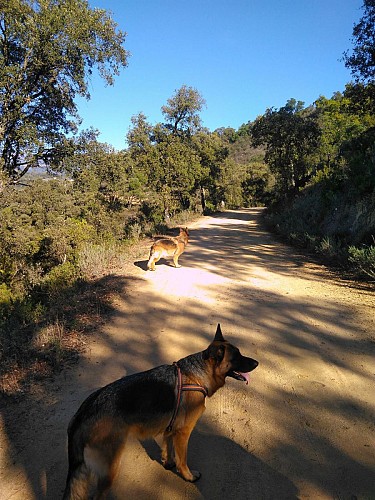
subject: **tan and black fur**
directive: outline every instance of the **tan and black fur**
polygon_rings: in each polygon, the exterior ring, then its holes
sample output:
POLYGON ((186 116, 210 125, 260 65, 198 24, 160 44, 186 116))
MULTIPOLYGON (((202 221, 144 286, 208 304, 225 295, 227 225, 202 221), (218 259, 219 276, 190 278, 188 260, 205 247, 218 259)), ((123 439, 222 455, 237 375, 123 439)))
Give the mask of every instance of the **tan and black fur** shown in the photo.
MULTIPOLYGON (((92 498, 98 499, 103 497, 110 488, 119 468, 120 458, 125 445, 127 436, 131 434, 140 439, 149 438, 163 433, 161 461, 165 468, 169 469, 176 466, 178 471, 185 480, 193 482, 200 478, 200 473, 189 468, 187 464, 187 451, 190 435, 205 408, 205 396, 201 392, 193 391, 182 392, 180 406, 177 406, 176 365, 163 365, 147 371, 127 376, 115 381, 91 394, 82 404, 68 426, 68 444, 69 468, 64 499, 77 500, 92 498)), ((193 384, 204 387, 209 398, 224 385, 227 376, 245 381, 248 373, 256 368, 258 364, 256 360, 243 356, 235 346, 224 340, 219 324, 214 339, 204 351, 180 359, 177 363, 183 384, 193 384)))
POLYGON ((175 237, 164 237, 155 241, 150 250, 150 254, 147 266, 148 270, 154 271, 156 262, 160 261, 160 258, 173 257, 173 263, 176 268, 181 267, 178 262, 179 256, 184 252, 189 240, 189 233, 188 228, 180 228, 179 236, 175 237))

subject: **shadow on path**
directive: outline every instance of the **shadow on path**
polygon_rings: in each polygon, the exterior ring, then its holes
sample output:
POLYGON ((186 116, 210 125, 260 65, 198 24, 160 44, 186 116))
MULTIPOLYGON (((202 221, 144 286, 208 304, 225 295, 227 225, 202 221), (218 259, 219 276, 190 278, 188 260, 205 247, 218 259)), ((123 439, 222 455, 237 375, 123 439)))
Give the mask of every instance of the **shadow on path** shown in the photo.
POLYGON ((3 400, 1 406, 3 444, 0 482, 5 499, 56 499, 61 497, 67 472, 66 431, 69 420, 85 397, 96 388, 122 376, 175 360, 205 348, 211 339, 218 321, 222 324, 224 335, 245 353, 261 361, 249 387, 232 380, 208 402, 206 413, 192 434, 189 450, 189 464, 203 473, 199 483, 186 483, 173 472, 164 470, 158 461, 158 450, 152 442, 135 448, 135 454, 126 455, 113 498, 206 499, 232 498, 238 500, 313 498, 372 498, 375 469, 373 450, 374 426, 373 384, 375 344, 353 298, 343 302, 339 288, 322 289, 328 278, 319 267, 311 272, 302 257, 278 243, 257 224, 260 210, 228 212, 213 218, 203 218, 191 232, 191 244, 181 258, 182 270, 161 264, 153 274, 144 272, 143 261, 132 266, 136 276, 111 277, 122 287, 122 298, 115 303, 109 323, 92 337, 87 355, 78 366, 62 373, 38 392, 14 402, 3 400), (292 282, 294 278, 313 287, 310 295, 304 293, 292 282), (278 285, 271 288, 261 288, 261 277, 266 284, 275 279, 278 285))

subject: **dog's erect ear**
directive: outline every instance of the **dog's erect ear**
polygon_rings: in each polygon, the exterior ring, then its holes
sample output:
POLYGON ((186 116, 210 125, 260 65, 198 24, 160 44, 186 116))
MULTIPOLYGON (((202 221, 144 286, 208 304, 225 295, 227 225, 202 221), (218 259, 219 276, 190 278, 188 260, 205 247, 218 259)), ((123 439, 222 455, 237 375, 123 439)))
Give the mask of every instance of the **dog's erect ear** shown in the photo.
POLYGON ((220 325, 219 323, 217 326, 217 329, 215 335, 214 341, 224 342, 225 341, 223 337, 220 325))

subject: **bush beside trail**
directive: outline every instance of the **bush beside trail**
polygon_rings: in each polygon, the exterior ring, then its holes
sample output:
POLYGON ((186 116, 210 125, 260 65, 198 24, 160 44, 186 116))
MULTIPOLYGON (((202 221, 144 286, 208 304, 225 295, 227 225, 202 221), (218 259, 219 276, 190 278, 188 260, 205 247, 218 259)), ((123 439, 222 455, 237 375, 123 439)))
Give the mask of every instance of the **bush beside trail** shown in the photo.
POLYGON ((375 191, 360 198, 353 195, 349 188, 335 191, 326 189, 321 183, 307 189, 289 203, 280 206, 274 205, 266 214, 266 221, 276 232, 287 238, 290 243, 311 250, 324 257, 325 261, 352 273, 358 279, 374 279, 375 272, 375 191))

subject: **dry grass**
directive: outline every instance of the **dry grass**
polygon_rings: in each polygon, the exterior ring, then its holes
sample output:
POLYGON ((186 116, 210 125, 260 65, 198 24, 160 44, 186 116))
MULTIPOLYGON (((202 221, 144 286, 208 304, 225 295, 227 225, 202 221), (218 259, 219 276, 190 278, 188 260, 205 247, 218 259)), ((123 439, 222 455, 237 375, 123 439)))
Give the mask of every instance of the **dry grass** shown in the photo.
POLYGON ((109 310, 115 287, 108 284, 105 279, 94 281, 86 282, 66 293, 53 305, 53 309, 49 312, 50 318, 46 320, 44 324, 32 324, 17 330, 11 328, 1 334, 0 381, 0 393, 11 396, 31 390, 33 383, 52 376, 64 367, 77 361, 80 355, 85 349, 90 333, 102 323, 109 310))

